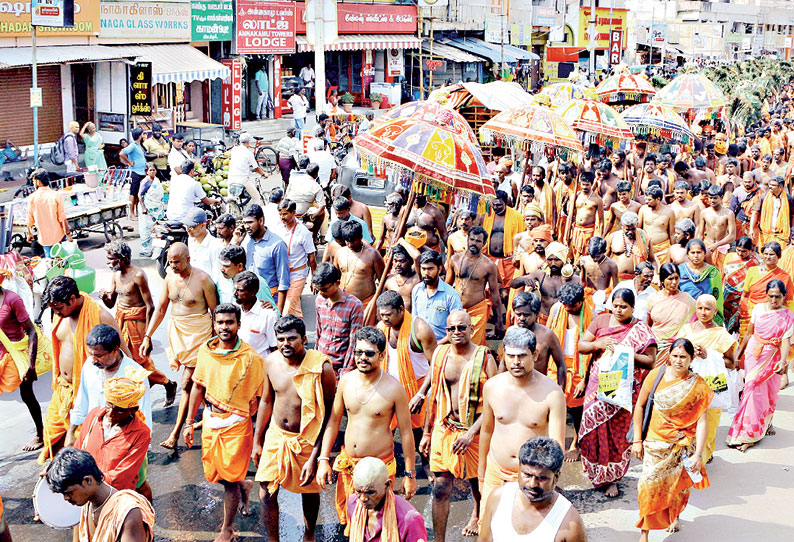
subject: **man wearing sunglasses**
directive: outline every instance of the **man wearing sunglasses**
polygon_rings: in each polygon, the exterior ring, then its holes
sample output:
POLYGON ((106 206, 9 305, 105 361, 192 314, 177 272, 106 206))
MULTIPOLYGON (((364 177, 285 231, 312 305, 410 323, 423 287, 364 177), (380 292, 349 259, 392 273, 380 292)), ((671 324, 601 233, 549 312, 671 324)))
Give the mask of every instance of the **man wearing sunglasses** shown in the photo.
POLYGON ((434 476, 432 509, 435 540, 439 542, 445 541, 450 498, 455 478, 468 480, 471 486, 474 503, 474 509, 468 523, 462 530, 462 536, 476 536, 478 532, 478 520, 480 513, 480 489, 476 476, 479 458, 479 436, 482 419, 482 390, 486 380, 497 374, 497 365, 486 346, 479 346, 472 342, 473 328, 470 317, 465 311, 455 310, 448 317, 446 330, 450 342, 435 350, 432 376, 426 380, 421 393, 430 393, 422 438, 419 447, 422 456, 429 456, 430 466, 434 476))
POLYGON ((506 371, 488 380, 483 387, 483 404, 478 475, 481 486, 482 503, 487 503, 488 495, 496 488, 507 482, 514 482, 518 479, 519 463, 516 452, 525 441, 537 436, 551 436, 563 447, 565 442, 566 404, 562 389, 552 380, 534 369, 534 359, 537 354, 537 338, 530 330, 513 325, 506 332, 503 341, 506 371))
POLYGON ((381 459, 386 465, 392 481, 396 474, 396 462, 394 456, 394 439, 390 423, 395 415, 400 433, 406 471, 403 483, 406 499, 410 499, 417 491, 415 460, 415 449, 408 403, 404 389, 398 380, 381 369, 386 349, 386 337, 379 329, 368 325, 355 333, 354 365, 356 370, 348 372, 340 378, 332 409, 323 438, 317 471, 317 482, 323 490, 331 483, 333 470, 338 473, 335 503, 340 523, 345 525, 345 535, 349 536, 350 524, 347 502, 353 490, 353 469, 363 457, 375 457, 381 459), (343 445, 332 467, 330 461, 330 453, 337 436, 343 416, 346 411, 348 416, 343 445))

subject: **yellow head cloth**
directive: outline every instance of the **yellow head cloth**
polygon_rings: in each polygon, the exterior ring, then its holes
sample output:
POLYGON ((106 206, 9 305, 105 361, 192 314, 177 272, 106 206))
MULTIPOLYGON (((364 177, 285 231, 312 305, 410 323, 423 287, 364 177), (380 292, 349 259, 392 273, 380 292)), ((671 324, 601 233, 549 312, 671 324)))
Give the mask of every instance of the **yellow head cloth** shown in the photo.
POLYGON ((128 367, 125 372, 125 377, 114 377, 105 382, 105 397, 106 401, 118 407, 126 409, 138 406, 138 402, 143 396, 145 392, 145 384, 147 376, 152 373, 141 368, 139 369, 128 367))
POLYGON ((427 240, 427 232, 417 227, 412 227, 407 231, 405 235, 405 239, 413 246, 417 249, 419 249, 425 245, 427 240))
POLYGON ((527 207, 525 212, 525 216, 533 216, 539 218, 540 220, 544 220, 543 212, 541 206, 537 201, 532 201, 527 207))

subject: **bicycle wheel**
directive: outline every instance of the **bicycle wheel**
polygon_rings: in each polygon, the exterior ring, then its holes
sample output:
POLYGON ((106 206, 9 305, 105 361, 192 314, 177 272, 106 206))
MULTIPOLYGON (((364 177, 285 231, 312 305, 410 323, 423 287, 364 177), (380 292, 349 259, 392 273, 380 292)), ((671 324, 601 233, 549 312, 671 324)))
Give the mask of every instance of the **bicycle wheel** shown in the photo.
POLYGON ((256 150, 255 157, 257 164, 262 168, 265 173, 265 178, 267 178, 274 174, 278 169, 277 157, 276 149, 270 146, 261 146, 256 150))
POLYGON ((233 202, 225 202, 225 212, 228 213, 234 217, 236 221, 240 221, 242 217, 242 210, 239 205, 233 202))

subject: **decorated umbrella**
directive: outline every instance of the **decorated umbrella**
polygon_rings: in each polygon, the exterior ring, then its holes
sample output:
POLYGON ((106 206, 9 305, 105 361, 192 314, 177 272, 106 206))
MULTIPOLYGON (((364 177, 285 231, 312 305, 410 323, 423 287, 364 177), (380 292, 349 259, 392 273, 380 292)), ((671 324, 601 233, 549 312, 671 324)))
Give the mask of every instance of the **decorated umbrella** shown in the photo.
POLYGON ((622 118, 630 127, 635 136, 641 139, 657 139, 674 143, 690 144, 695 137, 686 122, 673 108, 656 103, 636 104, 622 112, 622 118))
POLYGON ((467 121, 457 112, 445 106, 441 103, 432 101, 414 101, 392 108, 377 118, 373 123, 373 127, 398 119, 410 118, 421 121, 465 137, 477 146, 477 137, 467 121))
POLYGON ((538 105, 529 105, 522 107, 511 109, 501 112, 483 125, 480 130, 481 138, 484 143, 492 144, 499 140, 514 148, 521 148, 535 153, 543 151, 547 145, 556 147, 558 154, 564 159, 578 163, 584 150, 582 145, 574 130, 558 115, 553 112, 549 107, 538 105))
POLYGON ((686 112, 689 118, 693 119, 698 112, 702 111, 706 113, 716 114, 717 110, 726 105, 726 100, 722 91, 704 75, 696 73, 685 73, 677 77, 657 93, 655 100, 659 103, 670 107, 681 113, 686 112))
POLYGON ((637 74, 637 75, 625 72, 621 72, 607 78, 596 87, 596 91, 599 101, 610 104, 632 102, 643 103, 649 101, 651 96, 655 95, 656 91, 652 84, 643 75, 637 74))
POLYGON ((621 141, 632 140, 634 136, 629 126, 615 109, 604 103, 592 100, 572 100, 568 104, 557 109, 557 113, 573 128, 581 133, 583 143, 590 144, 594 143, 614 148, 619 147, 621 141))
POLYGON ((568 82, 556 83, 542 87, 540 94, 550 97, 551 102, 551 107, 556 110, 556 108, 569 102, 575 99, 596 99, 595 88, 568 82))

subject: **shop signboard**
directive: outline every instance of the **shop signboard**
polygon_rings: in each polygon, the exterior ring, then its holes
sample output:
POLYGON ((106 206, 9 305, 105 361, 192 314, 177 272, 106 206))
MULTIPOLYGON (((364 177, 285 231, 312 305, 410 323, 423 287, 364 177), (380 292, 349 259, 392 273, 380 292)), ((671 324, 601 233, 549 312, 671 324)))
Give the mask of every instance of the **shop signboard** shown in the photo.
POLYGON ((250 0, 237 0, 236 7, 237 16, 236 29, 236 54, 290 54, 295 52, 296 14, 296 2, 250 0))
POLYGON ((652 25, 651 30, 651 38, 654 44, 664 44, 667 40, 667 24, 659 24, 657 23, 652 25))
POLYGON ((556 25, 557 23, 556 11, 554 7, 544 7, 536 6, 533 10, 533 26, 551 27, 556 25))
POLYGON ((500 43, 508 37, 507 24, 506 17, 496 16, 486 16, 484 31, 484 41, 492 43, 500 43))
POLYGON ((100 38, 130 40, 134 42, 144 39, 179 39, 187 41, 191 40, 191 5, 189 1, 166 2, 139 1, 100 2, 101 20, 100 38))
MULTIPOLYGON (((384 4, 380 3, 369 4, 352 3, 337 3, 337 16, 338 34, 415 34, 417 30, 417 5, 384 4)), ((306 6, 303 1, 296 4, 296 33, 301 34, 306 34, 306 6)), ((245 0, 237 0, 238 6, 245 0)))
POLYGON ((620 64, 622 55, 623 30, 612 30, 610 34, 609 59, 609 66, 614 66, 620 64))
MULTIPOLYGON (((591 42, 596 49, 607 49, 609 45, 610 30, 626 30, 627 10, 615 8, 611 10, 609 7, 597 7, 595 13, 594 22, 591 26, 591 8, 587 7, 582 7, 579 11, 579 20, 577 45, 581 47, 587 47, 591 42)), ((626 47, 626 31, 623 35, 624 42, 621 46, 626 47)))
POLYGON ((726 36, 726 42, 733 44, 739 44, 743 42, 744 33, 738 32, 728 32, 726 36))
POLYGON ((31 24, 34 26, 63 27, 70 27, 74 26, 74 0, 32 0, 31 5, 32 9, 31 18, 31 24))
POLYGON ((202 41, 231 41, 233 37, 234 9, 232 0, 191 0, 191 41, 197 42, 202 41))
POLYGON ((387 75, 390 77, 398 77, 403 75, 404 65, 404 60, 403 51, 399 49, 389 49, 387 55, 387 75))
POLYGON ((150 115, 152 111, 151 96, 152 98, 152 66, 151 62, 141 62, 130 67, 130 115, 150 115))
MULTIPOLYGON (((97 0, 63 0, 64 4, 69 1, 73 3, 73 26, 37 26, 37 33, 38 37, 46 37, 67 35, 78 36, 96 36, 100 27, 100 4, 97 0)), ((0 38, 30 37, 32 29, 33 3, 44 4, 43 0, 35 1, 0 1, 0 38)))
POLYGON ((234 59, 225 59, 221 62, 231 70, 229 76, 222 81, 222 123, 226 129, 237 130, 241 130, 242 108, 242 64, 240 60, 234 59))

